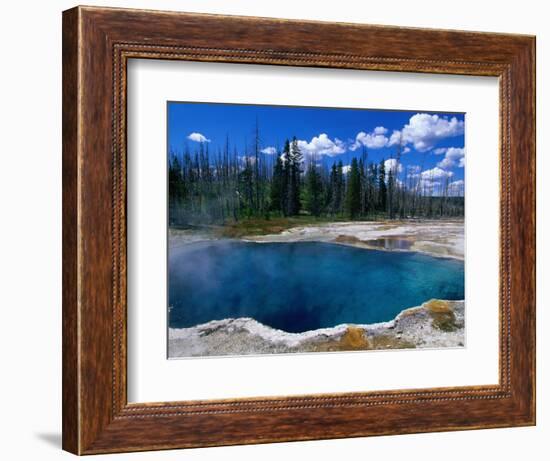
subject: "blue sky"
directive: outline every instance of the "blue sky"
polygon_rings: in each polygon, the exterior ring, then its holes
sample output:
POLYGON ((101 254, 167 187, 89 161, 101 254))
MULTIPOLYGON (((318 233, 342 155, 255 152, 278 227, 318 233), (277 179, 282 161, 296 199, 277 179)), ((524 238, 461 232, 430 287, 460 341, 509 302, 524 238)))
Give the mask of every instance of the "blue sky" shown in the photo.
POLYGON ((400 176, 417 175, 427 184, 439 185, 447 179, 458 188, 463 189, 465 153, 464 146, 465 116, 461 113, 448 113, 425 111, 404 111, 303 107, 168 102, 168 147, 170 151, 183 152, 187 146, 191 152, 202 142, 208 145, 210 152, 215 153, 224 146, 227 134, 240 153, 244 151, 244 145, 252 146, 256 119, 259 124, 261 147, 266 155, 276 155, 277 150, 281 150, 286 140, 296 136, 299 141, 299 146, 306 159, 313 155, 318 163, 329 166, 341 160, 347 166, 353 157, 360 157, 365 147, 368 154, 368 161, 378 162, 394 158, 400 144, 402 153, 401 157, 400 176))

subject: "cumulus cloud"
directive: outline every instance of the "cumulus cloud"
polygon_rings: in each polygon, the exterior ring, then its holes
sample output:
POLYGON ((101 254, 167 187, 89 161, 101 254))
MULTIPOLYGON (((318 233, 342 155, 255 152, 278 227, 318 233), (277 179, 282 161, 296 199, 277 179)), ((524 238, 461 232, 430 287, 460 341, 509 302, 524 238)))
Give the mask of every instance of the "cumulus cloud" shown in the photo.
POLYGON ((456 166, 460 167, 464 167, 465 163, 465 149, 456 147, 450 147, 448 148, 444 148, 436 149, 436 151, 442 151, 439 153, 444 153, 445 157, 439 162, 438 162, 437 166, 444 169, 448 169, 456 166))
MULTIPOLYGON (((400 135, 404 144, 412 144, 417 151, 421 152, 425 152, 433 148, 440 141, 444 139, 460 135, 464 133, 464 122, 459 120, 455 117, 450 118, 436 114, 418 113, 410 118, 408 123, 401 130, 400 135)), ((391 138, 396 144, 399 137, 399 132, 394 132, 391 138)))
POLYGON ((269 146, 270 147, 266 147, 260 151, 263 153, 269 155, 273 155, 277 153, 277 151, 275 147, 269 146))
POLYGON ((377 126, 372 132, 368 133, 362 131, 357 134, 355 140, 349 147, 350 151, 354 151, 363 146, 364 146, 370 149, 379 149, 388 146, 390 139, 385 135, 388 133, 388 129, 382 126, 377 126))
POLYGON ((402 133, 402 132, 398 130, 394 130, 391 135, 388 141, 388 146, 392 146, 400 144, 404 144, 402 133))
POLYGON ((410 147, 406 146, 407 142, 401 130, 395 130, 388 136, 389 130, 383 126, 379 126, 369 133, 362 131, 357 134, 355 139, 349 147, 352 152, 356 150, 363 145, 369 149, 378 149, 400 145, 404 146, 402 152, 402 154, 410 153, 411 149, 410 147))
MULTIPOLYGON (((299 140, 298 145, 302 152, 307 155, 322 155, 335 156, 344 153, 348 150, 353 152, 362 147, 370 149, 381 149, 399 145, 403 146, 401 153, 406 154, 411 152, 411 145, 419 152, 425 152, 434 148, 437 143, 444 139, 464 134, 464 122, 459 120, 455 117, 440 116, 436 114, 418 113, 411 117, 401 130, 393 130, 390 135, 388 128, 379 125, 369 132, 361 131, 346 143, 337 138, 331 139, 326 133, 322 133, 318 136, 312 138, 311 141, 299 140)), ((437 148, 433 153, 442 154, 452 148, 437 148)), ((275 153, 269 146, 264 153, 275 153)), ((457 158, 457 164, 461 161, 457 158)))
POLYGON ((207 137, 202 134, 197 132, 191 132, 186 138, 192 141, 201 143, 206 142, 210 142, 210 139, 206 138, 207 137))
POLYGON ((448 186, 448 194, 452 196, 463 196, 464 194, 464 180, 458 180, 451 182, 448 186))
POLYGON ((385 160, 384 164, 386 173, 387 175, 391 170, 393 175, 397 173, 401 173, 403 171, 403 167, 402 164, 397 162, 397 159, 392 158, 390 159, 385 160))
POLYGON ((431 168, 433 169, 426 170, 421 173, 421 178, 423 179, 434 180, 439 180, 452 177, 453 176, 453 172, 447 171, 436 166, 437 167, 431 168))
POLYGON ((349 173, 351 169, 351 165, 344 165, 342 168, 342 170, 343 174, 347 174, 349 173))
POLYGON ((326 133, 322 133, 318 136, 315 136, 308 142, 304 140, 297 140, 298 147, 303 154, 308 155, 320 155, 335 156, 344 153, 346 149, 345 143, 337 138, 331 140, 326 133))
MULTIPOLYGON (((425 152, 433 148, 441 140, 459 135, 464 133, 464 122, 459 120, 455 117, 449 118, 435 114, 417 113, 410 118, 408 123, 400 130, 394 130, 388 137, 388 129, 381 127, 377 127, 370 133, 361 132, 357 135, 354 143, 350 146, 350 150, 355 150, 362 145, 372 149, 375 149, 400 145, 404 146, 403 154, 410 152, 411 148, 406 145, 411 144, 418 152, 425 152)), ((446 152, 438 148, 436 154, 440 154, 446 152)))
POLYGON ((449 180, 454 174, 453 172, 442 169, 437 166, 431 169, 420 172, 420 179, 419 183, 420 187, 429 193, 435 195, 439 194, 445 182, 449 180))

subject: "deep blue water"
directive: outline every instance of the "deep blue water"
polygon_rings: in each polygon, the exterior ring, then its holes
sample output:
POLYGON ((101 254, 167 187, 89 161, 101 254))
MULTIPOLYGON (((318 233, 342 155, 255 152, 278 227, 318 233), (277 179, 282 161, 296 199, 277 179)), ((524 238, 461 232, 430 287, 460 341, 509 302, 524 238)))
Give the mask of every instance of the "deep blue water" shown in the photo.
POLYGON ((432 298, 457 300, 464 299, 464 266, 462 261, 432 257, 414 252, 396 252, 368 250, 333 244, 312 242, 288 243, 252 243, 228 241, 199 242, 170 250, 169 259, 169 323, 171 327, 182 328, 226 318, 251 317, 264 324, 290 332, 299 332, 346 323, 365 324, 391 320, 404 308, 416 306, 432 298))

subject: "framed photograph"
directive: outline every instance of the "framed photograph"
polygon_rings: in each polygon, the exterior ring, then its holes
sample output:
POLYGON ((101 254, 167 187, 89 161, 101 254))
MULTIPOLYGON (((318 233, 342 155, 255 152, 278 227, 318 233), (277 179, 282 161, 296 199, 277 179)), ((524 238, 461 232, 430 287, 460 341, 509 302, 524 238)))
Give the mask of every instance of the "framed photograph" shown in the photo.
POLYGON ((535 38, 530 36, 88 7, 77 7, 63 13, 63 449, 84 454, 535 425, 535 38))

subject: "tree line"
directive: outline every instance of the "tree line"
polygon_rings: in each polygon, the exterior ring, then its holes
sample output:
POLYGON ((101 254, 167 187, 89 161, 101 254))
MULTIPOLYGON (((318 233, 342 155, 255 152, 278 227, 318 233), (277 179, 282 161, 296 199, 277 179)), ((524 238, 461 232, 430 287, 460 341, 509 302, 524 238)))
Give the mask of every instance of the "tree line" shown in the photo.
POLYGON ((283 149, 272 155, 261 152, 259 133, 256 127, 253 145, 240 151, 226 140, 225 146, 213 155, 207 143, 200 143, 193 153, 187 147, 183 153, 169 152, 169 222, 172 227, 212 224, 216 225, 253 218, 290 217, 306 214, 321 218, 361 220, 460 217, 464 216, 464 197, 452 188, 448 177, 441 181, 421 177, 419 171, 401 166, 399 146, 389 169, 385 161, 369 162, 366 148, 345 167, 341 161, 334 162, 330 168, 319 164, 313 155, 305 158, 299 147, 296 137, 285 141, 283 149))

